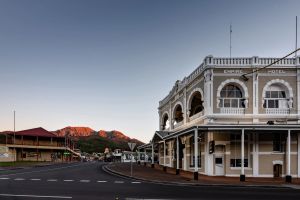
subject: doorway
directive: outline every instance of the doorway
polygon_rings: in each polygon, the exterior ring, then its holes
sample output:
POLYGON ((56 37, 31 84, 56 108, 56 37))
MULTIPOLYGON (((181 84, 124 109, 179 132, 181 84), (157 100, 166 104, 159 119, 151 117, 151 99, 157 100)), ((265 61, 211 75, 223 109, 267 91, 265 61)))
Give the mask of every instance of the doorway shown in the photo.
POLYGON ((215 157, 215 175, 218 176, 224 176, 224 156, 219 156, 215 157))
POLYGON ((278 164, 273 165, 273 168, 274 178, 277 178, 282 176, 282 165, 278 164))

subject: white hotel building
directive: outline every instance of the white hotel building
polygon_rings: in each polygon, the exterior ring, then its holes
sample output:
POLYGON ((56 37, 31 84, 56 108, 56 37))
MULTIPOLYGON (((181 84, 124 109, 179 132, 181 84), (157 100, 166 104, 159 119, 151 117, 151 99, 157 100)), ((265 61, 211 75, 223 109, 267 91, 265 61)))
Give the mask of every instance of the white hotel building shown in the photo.
POLYGON ((198 174, 213 176, 240 176, 242 181, 247 177, 285 177, 289 183, 293 177, 300 177, 300 57, 292 58, 286 58, 266 68, 264 67, 280 59, 278 58, 261 58, 256 56, 244 58, 216 58, 212 56, 207 56, 201 65, 194 70, 189 76, 177 81, 168 95, 159 102, 159 124, 160 130, 155 133, 151 142, 138 148, 142 152, 148 147, 152 153, 152 164, 161 165, 164 169, 175 168, 177 174, 186 171, 194 172, 194 178, 198 180, 198 174))

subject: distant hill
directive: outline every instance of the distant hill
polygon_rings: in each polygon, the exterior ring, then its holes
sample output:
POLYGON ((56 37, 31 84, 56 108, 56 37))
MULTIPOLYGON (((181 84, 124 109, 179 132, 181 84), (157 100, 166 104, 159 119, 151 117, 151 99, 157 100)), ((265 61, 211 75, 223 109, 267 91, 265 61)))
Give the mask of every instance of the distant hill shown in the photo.
POLYGON ((137 145, 139 145, 144 144, 144 143, 136 139, 127 136, 121 132, 115 130, 111 131, 99 130, 101 131, 96 131, 88 127, 73 127, 69 126, 64 128, 63 128, 56 131, 53 131, 53 133, 59 136, 63 136, 68 135, 72 137, 78 141, 79 148, 83 151, 91 153, 92 152, 104 152, 104 148, 109 147, 107 148, 115 149, 117 148, 125 150, 129 150, 128 144, 126 143, 131 142, 137 143, 137 145))

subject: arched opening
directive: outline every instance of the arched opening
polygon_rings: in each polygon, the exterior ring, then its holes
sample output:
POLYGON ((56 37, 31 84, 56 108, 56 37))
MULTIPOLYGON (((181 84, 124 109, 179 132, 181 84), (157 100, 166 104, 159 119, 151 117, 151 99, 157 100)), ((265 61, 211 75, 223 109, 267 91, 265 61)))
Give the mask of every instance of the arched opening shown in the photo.
POLYGON ((273 84, 268 87, 267 88, 265 92, 264 98, 264 102, 263 106, 264 108, 275 109, 288 109, 289 107, 289 96, 287 88, 281 84, 277 83, 273 84))
POLYGON ((189 117, 190 117, 196 114, 201 112, 204 109, 203 104, 201 93, 198 91, 196 91, 193 95, 190 106, 190 110, 189 117))
POLYGON ((180 104, 179 104, 175 107, 174 114, 174 125, 182 121, 183 121, 183 115, 182 108, 180 104))
POLYGON ((169 118, 167 114, 166 113, 163 117, 162 130, 165 130, 169 128, 169 118))
POLYGON ((220 100, 219 107, 222 108, 245 108, 245 98, 243 97, 243 93, 242 91, 237 85, 233 84, 229 84, 225 86, 224 86, 221 91, 220 94, 220 100))

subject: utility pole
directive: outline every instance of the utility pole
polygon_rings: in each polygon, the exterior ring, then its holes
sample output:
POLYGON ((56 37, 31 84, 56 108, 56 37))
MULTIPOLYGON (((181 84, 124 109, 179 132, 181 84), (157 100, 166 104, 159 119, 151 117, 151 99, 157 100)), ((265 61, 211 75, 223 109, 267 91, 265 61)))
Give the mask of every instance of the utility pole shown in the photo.
POLYGON ((15 109, 14 111, 14 145, 15 143, 15 109))

